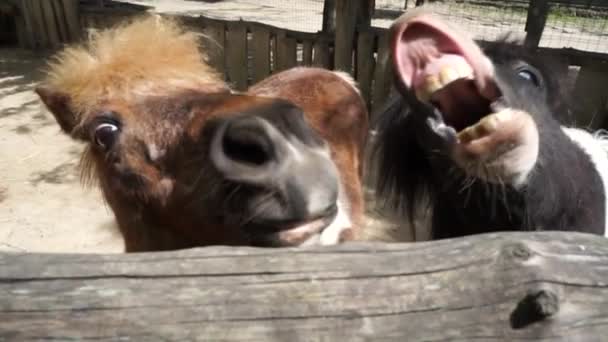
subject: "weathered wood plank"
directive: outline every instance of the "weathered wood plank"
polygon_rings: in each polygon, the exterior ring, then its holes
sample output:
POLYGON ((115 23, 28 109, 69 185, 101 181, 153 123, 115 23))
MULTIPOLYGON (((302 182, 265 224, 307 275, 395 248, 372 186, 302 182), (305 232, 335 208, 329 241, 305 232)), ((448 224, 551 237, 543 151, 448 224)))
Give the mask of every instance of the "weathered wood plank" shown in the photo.
POLYGON ((322 31, 326 33, 334 33, 336 26, 335 20, 336 14, 336 0, 324 0, 323 12, 322 27, 322 31))
POLYGON ((78 0, 60 0, 63 7, 63 12, 65 16, 65 19, 70 41, 76 40, 83 36, 83 29, 80 23, 80 16, 78 4, 78 0))
POLYGON ((528 9, 528 13, 525 27, 525 31, 527 32, 525 39, 525 44, 530 47, 537 47, 541 39, 548 16, 550 4, 548 0, 531 0, 528 9))
POLYGON ((271 40, 270 31, 265 28, 259 27, 252 27, 252 32, 253 65, 253 83, 258 82, 270 75, 270 38, 271 40))
POLYGON ((26 20, 26 24, 29 28, 29 33, 31 34, 31 38, 32 48, 45 48, 48 42, 44 28, 44 24, 43 17, 40 10, 40 4, 38 1, 28 0, 22 0, 22 9, 24 17, 26 20))
POLYGON ((308 66, 312 66, 313 46, 313 42, 308 40, 302 42, 302 65, 308 66))
POLYGON ((357 23, 357 19, 361 6, 361 1, 337 0, 336 7, 335 50, 334 63, 337 70, 345 71, 352 74, 352 65, 355 35, 357 23))
POLYGON ((587 234, 556 232, 537 233, 501 233, 438 241, 407 244, 348 244, 332 247, 272 249, 214 247, 171 252, 116 255, 0 254, 0 340, 198 340, 320 340, 343 341, 374 340, 414 341, 425 340, 516 340, 533 339, 601 341, 608 332, 608 239, 587 234))
POLYGON ((378 37, 378 44, 376 64, 374 72, 374 79, 372 93, 372 114, 385 103, 384 102, 389 93, 392 80, 391 74, 392 72, 392 66, 389 62, 390 57, 388 35, 383 35, 378 37))
POLYGON ((288 69, 293 67, 297 65, 297 43, 295 39, 287 36, 283 33, 279 33, 277 36, 277 56, 275 72, 288 69))
POLYGON ((237 20, 229 20, 217 19, 206 17, 201 15, 199 17, 203 24, 203 25, 207 26, 209 24, 216 24, 228 25, 236 23, 245 23, 251 31, 255 28, 263 28, 268 30, 271 32, 276 32, 280 30, 290 37, 294 38, 297 40, 313 40, 317 37, 318 33, 296 31, 287 29, 279 28, 278 27, 262 23, 249 21, 237 20))
POLYGON ((23 15, 16 15, 15 18, 15 22, 17 33, 17 38, 19 47, 26 49, 32 47, 32 41, 29 30, 26 25, 25 20, 23 15))
POLYGON ((52 0, 50 2, 53 12, 55 16, 58 33, 61 42, 64 43, 70 42, 70 36, 65 13, 62 3, 62 0, 52 0))
POLYGON ((45 1, 39 1, 40 8, 43 19, 44 30, 46 31, 48 39, 48 47, 55 48, 59 47, 61 43, 59 28, 53 7, 52 0, 45 1))
POLYGON ((205 45, 209 60, 209 64, 219 72, 224 74, 226 70, 226 58, 225 54, 226 38, 226 31, 225 24, 221 23, 206 23, 203 32, 207 37, 205 45))
POLYGON ((375 36, 372 32, 367 31, 359 33, 357 47, 357 54, 356 61, 357 59, 356 79, 361 93, 364 98, 366 103, 370 103, 372 84, 375 66, 374 51, 375 36))
POLYGON ((227 27, 225 48, 226 58, 226 64, 228 79, 238 90, 243 90, 247 88, 248 73, 247 66, 247 30, 246 26, 243 22, 229 23, 227 27))
POLYGON ((605 122, 607 113, 606 110, 607 99, 608 79, 608 62, 597 62, 595 63, 590 63, 581 67, 573 91, 573 97, 576 101, 577 105, 575 115, 576 124, 582 126, 587 127, 594 130, 602 127, 605 122))
POLYGON ((313 48, 313 65, 318 67, 331 69, 331 58, 329 45, 326 39, 319 37, 315 42, 313 48))

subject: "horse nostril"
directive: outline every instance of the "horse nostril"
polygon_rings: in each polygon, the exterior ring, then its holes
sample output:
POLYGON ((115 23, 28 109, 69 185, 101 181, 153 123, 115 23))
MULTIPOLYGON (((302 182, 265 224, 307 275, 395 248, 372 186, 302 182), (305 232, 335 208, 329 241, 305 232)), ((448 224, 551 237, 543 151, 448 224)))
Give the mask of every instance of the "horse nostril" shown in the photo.
POLYGON ((210 159, 215 168, 226 180, 266 187, 276 183, 281 167, 286 161, 284 149, 286 141, 279 131, 270 124, 262 119, 252 116, 243 116, 226 119, 216 130, 212 139, 210 149, 210 159))
POLYGON ((222 148, 225 156, 234 162, 241 163, 251 164, 251 166, 261 166, 271 161, 274 156, 274 151, 273 144, 265 126, 254 120, 245 120, 232 121, 226 129, 222 141, 222 148))

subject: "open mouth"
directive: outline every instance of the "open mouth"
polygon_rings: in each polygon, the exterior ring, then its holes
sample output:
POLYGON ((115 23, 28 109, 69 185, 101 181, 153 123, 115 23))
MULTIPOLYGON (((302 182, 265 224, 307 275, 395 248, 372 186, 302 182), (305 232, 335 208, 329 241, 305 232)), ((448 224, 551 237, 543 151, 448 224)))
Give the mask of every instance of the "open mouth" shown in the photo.
POLYGON ((319 236, 334 220, 337 214, 337 208, 332 208, 326 212, 323 216, 302 221, 285 220, 281 221, 272 221, 266 220, 253 222, 248 227, 251 232, 256 231, 250 234, 254 244, 261 246, 299 246, 315 236, 319 236))
POLYGON ((399 19, 392 27, 394 56, 398 75, 405 86, 414 93, 419 101, 432 105, 440 112, 444 122, 460 134, 494 112, 493 105, 500 97, 500 92, 495 82, 493 65, 473 40, 430 15, 420 11, 415 11, 399 19))

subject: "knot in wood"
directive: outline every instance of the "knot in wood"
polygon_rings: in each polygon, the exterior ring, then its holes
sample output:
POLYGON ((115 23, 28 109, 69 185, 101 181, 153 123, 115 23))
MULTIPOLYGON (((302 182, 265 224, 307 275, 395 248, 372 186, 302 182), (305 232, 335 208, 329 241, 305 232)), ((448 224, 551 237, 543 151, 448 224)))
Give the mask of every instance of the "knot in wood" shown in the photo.
POLYGON ((523 328, 533 323, 543 320, 556 314, 559 310, 559 298, 555 293, 549 290, 537 290, 528 294, 520 301, 515 309, 512 313, 510 318, 512 329, 518 329, 523 328))
POLYGON ((507 244, 504 248, 504 254, 507 258, 522 262, 527 260, 531 258, 533 253, 527 246, 521 243, 513 243, 511 244, 507 244))

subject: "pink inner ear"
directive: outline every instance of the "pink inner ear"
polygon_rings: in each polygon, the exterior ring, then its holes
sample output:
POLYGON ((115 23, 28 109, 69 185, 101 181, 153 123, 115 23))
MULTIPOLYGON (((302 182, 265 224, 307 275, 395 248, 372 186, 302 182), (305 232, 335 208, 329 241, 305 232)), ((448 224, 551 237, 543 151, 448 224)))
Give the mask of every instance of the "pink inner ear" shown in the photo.
POLYGON ((493 80, 493 66, 485 56, 475 42, 467 36, 454 30, 438 19, 428 15, 405 15, 393 24, 392 31, 392 49, 395 69, 399 78, 407 88, 416 87, 428 74, 436 74, 440 68, 446 65, 453 65, 464 61, 472 70, 475 82, 481 94, 489 98, 497 96, 493 80))
POLYGON ((457 44, 447 36, 432 26, 427 25, 419 22, 414 22, 405 26, 394 47, 394 53, 397 70, 402 80, 408 88, 414 86, 418 85, 426 74, 437 72, 440 64, 444 64, 455 57, 463 59, 462 54, 457 44))

